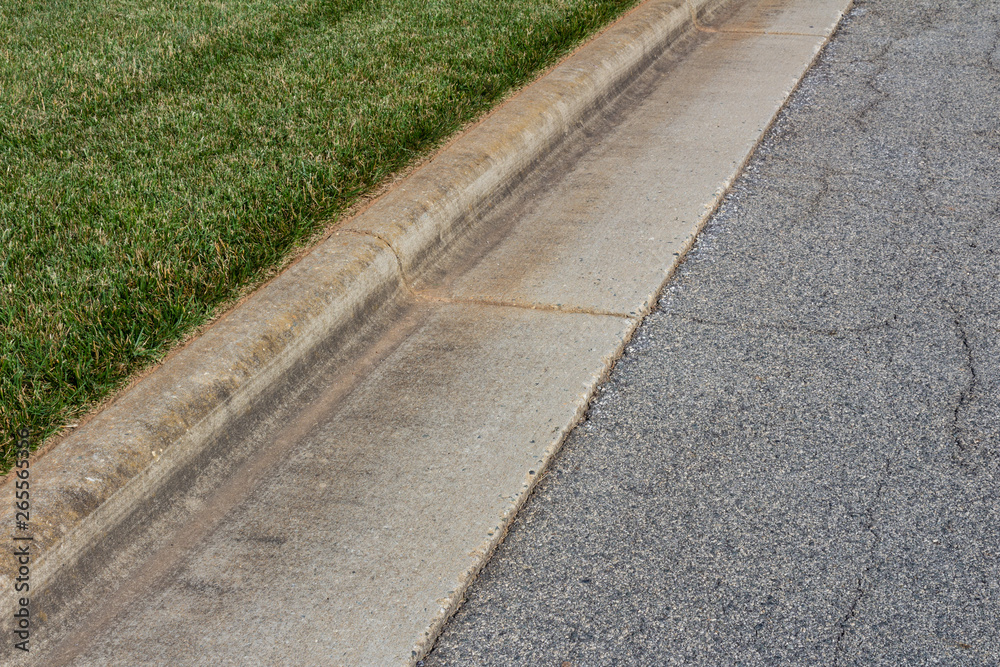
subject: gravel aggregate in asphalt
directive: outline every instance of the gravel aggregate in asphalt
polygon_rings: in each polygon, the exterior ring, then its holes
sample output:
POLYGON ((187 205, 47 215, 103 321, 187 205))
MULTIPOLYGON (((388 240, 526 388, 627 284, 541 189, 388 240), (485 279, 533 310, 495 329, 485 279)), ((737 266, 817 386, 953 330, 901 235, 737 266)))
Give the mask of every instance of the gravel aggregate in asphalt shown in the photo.
POLYGON ((1000 9, 993 3, 859 0, 765 140, 592 405, 427 658, 424 665, 804 664, 851 665, 1000 665, 1000 207, 1000 9))

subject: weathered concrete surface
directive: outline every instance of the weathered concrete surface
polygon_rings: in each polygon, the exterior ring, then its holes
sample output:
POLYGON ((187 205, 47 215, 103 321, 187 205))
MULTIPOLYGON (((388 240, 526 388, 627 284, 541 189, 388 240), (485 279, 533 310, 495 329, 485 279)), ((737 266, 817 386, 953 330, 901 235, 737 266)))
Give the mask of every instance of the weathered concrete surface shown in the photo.
MULTIPOLYGON (((369 250, 398 264, 383 308, 373 309, 348 344, 320 336, 307 366, 269 387, 265 398, 250 402, 244 418, 225 422, 203 446, 172 460, 171 475, 95 533, 36 591, 36 664, 400 664, 422 655, 536 478, 588 402, 588 398, 737 169, 823 41, 825 34, 738 34, 739 23, 713 24, 687 38, 638 79, 627 94, 559 142, 528 171, 510 176, 517 189, 492 195, 487 207, 457 221, 468 229, 443 231, 429 211, 438 209, 413 192, 413 230, 388 217, 383 227, 351 224, 329 243, 365 241, 369 250), (612 175, 626 168, 639 183, 676 173, 682 185, 635 209, 635 219, 617 216, 621 192, 584 177, 589 169, 612 175), (541 208, 526 212, 538 193, 582 180, 595 217, 580 208, 577 239, 563 212, 578 202, 580 188, 539 200, 541 208), (545 279, 509 297, 510 283, 491 284, 513 274, 545 279), (642 102, 668 84, 676 114, 642 102), (645 245, 646 233, 661 239, 650 254, 618 252, 619 247, 645 245), (605 146, 619 141, 633 163, 624 162, 605 146), (450 248, 414 249, 417 237, 450 248), (532 247, 531 238, 557 238, 550 246, 532 247), (531 227, 550 225, 550 234, 530 237, 531 227), (497 261, 507 262, 502 273, 482 272, 497 261), (655 114, 649 123, 631 121, 632 114, 655 114), (601 238, 603 255, 586 247, 601 238), (697 176, 681 176, 686 159, 697 176), (739 113, 727 102, 730 96, 740 97, 739 113), (582 258, 593 265, 583 274, 577 269, 582 258), (635 261, 650 263, 653 269, 633 268, 635 261)), ((790 21, 798 1, 788 0, 779 12, 772 1, 753 16, 790 21)), ((462 199, 445 187, 438 202, 462 199)))
POLYGON ((857 5, 794 97, 624 355, 583 424, 574 432, 426 661, 426 665, 610 665, 1000 665, 1000 203, 1000 14, 995 3, 868 0, 857 5))
POLYGON ((632 325, 628 319, 492 307, 418 306, 415 326, 364 379, 344 395, 335 382, 311 400, 322 408, 295 415, 268 434, 275 446, 289 445, 257 479, 249 480, 236 504, 204 474, 166 520, 158 548, 143 556, 153 565, 137 575, 143 585, 115 593, 115 598, 131 605, 128 614, 103 624, 84 623, 63 643, 79 664, 144 664, 153 656, 169 664, 186 664, 202 655, 229 664, 402 664, 436 619, 450 613, 455 590, 477 568, 502 531, 523 492, 562 439, 632 325), (169 526, 179 526, 185 540, 193 533, 198 539, 178 549, 169 526), (250 621, 254 632, 233 632, 250 621), (223 509, 225 517, 208 526, 223 509))
POLYGON ((700 21, 702 29, 726 32, 756 32, 775 35, 783 34, 794 35, 827 35, 837 24, 845 7, 844 3, 837 0, 818 0, 808 3, 796 3, 790 4, 781 0, 762 0, 761 2, 735 4, 732 14, 724 24, 700 21))

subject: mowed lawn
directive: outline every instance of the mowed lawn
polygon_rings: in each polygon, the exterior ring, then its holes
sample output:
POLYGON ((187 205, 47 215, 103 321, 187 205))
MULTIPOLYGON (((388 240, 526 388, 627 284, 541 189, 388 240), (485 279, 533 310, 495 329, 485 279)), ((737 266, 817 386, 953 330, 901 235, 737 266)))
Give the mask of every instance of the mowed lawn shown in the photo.
POLYGON ((0 471, 10 469, 15 427, 29 426, 35 446, 99 401, 254 284, 365 192, 430 149, 632 5, 636 0, 527 0, 261 1, 7 0, 0 4, 0 375, 0 471))

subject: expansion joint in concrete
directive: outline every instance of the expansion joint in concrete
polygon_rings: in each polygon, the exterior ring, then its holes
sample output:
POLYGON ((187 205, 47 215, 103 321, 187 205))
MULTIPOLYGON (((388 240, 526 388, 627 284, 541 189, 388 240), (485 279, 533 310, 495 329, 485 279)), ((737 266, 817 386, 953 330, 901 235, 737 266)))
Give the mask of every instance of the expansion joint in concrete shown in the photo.
POLYGON ((343 231, 346 233, 373 238, 387 250, 392 254, 396 262, 397 268, 399 274, 400 282, 407 293, 415 298, 419 298, 414 288, 403 267, 402 261, 398 253, 389 241, 378 234, 373 232, 367 231, 352 230, 348 229, 343 231))
POLYGON ((634 322, 640 319, 640 315, 603 310, 599 309, 555 304, 537 303, 529 304, 507 301, 487 299, 445 297, 429 293, 425 291, 414 291, 415 297, 430 302, 446 304, 469 305, 511 308, 569 314, 583 314, 604 317, 612 317, 623 318, 634 322))
POLYGON ((408 295, 414 299, 420 301, 441 304, 486 306, 504 308, 511 308, 569 314, 583 314, 604 317, 615 317, 622 318, 635 322, 639 320, 642 315, 575 306, 569 306, 561 304, 533 303, 529 304, 510 301, 487 299, 447 297, 416 289, 404 270, 402 261, 398 254, 389 241, 377 234, 369 231, 344 230, 348 233, 374 238, 392 254, 396 261, 401 283, 408 295))

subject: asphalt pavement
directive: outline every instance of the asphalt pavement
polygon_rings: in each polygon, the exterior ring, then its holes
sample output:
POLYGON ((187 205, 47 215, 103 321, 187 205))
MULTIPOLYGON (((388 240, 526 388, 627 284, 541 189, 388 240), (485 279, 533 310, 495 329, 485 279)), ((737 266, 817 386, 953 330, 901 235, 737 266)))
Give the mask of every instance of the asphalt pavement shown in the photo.
POLYGON ((601 390, 426 659, 425 665, 1000 665, 1000 88, 1000 7, 990 2, 859 0, 789 103, 601 390))

